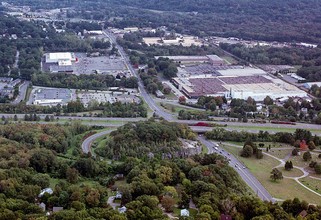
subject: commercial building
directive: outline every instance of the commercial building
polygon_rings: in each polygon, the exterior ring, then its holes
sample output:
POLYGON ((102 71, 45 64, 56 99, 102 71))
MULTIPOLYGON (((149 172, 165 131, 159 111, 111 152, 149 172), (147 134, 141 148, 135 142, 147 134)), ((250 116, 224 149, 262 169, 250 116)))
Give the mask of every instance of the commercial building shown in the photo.
POLYGON ((74 53, 66 52, 58 52, 56 53, 49 53, 45 54, 45 62, 48 64, 68 65, 71 65, 71 62, 75 62, 76 60, 75 54, 74 53))
POLYGON ((210 64, 218 66, 226 64, 225 63, 225 61, 221 58, 216 55, 208 55, 206 56, 155 56, 155 59, 157 59, 161 57, 163 58, 167 58, 174 61, 174 62, 182 64, 195 63, 210 63, 210 64))
POLYGON ((267 95, 274 99, 282 97, 304 97, 308 94, 294 86, 283 81, 279 79, 272 78, 266 75, 253 75, 251 76, 213 76, 205 78, 174 78, 172 81, 174 85, 178 88, 189 98, 197 98, 201 96, 224 96, 227 98, 235 98, 246 99, 249 97, 251 97, 257 101, 262 101, 267 95))
POLYGON ((32 98, 32 104, 36 105, 51 106, 55 106, 58 104, 65 105, 69 102, 73 100, 73 93, 70 89, 50 88, 37 88, 32 91, 32 95, 31 100, 32 98))

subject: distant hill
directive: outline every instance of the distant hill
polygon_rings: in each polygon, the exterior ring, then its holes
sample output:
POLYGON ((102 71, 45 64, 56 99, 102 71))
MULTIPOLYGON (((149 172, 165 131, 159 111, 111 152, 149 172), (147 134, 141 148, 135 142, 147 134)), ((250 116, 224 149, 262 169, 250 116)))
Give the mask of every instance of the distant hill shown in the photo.
POLYGON ((292 40, 318 42, 321 35, 321 17, 320 13, 321 9, 321 0, 283 0, 285 1, 273 0, 269 1, 263 0, 169 0, 165 1, 153 0, 121 0, 119 1, 111 0, 114 4, 125 5, 140 8, 164 11, 189 12, 196 12, 200 13, 191 17, 184 22, 193 28, 197 24, 200 31, 210 32, 232 35, 236 37, 251 38, 267 40, 290 41, 292 40))

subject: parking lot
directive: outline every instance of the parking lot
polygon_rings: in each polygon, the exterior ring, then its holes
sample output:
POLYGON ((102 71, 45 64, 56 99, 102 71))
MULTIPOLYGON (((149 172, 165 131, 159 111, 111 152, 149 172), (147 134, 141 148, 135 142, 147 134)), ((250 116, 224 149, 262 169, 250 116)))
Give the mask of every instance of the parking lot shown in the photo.
POLYGON ((72 63, 72 65, 62 66, 58 66, 58 64, 52 63, 46 63, 44 57, 42 60, 42 70, 46 72, 51 72, 55 73, 60 72, 67 72, 72 73, 77 75, 84 74, 105 74, 112 75, 116 77, 118 75, 127 77, 131 77, 131 74, 122 58, 114 56, 97 56, 89 57, 84 53, 75 53, 77 61, 72 63))
POLYGON ((119 73, 123 73, 125 75, 129 74, 129 72, 122 58, 116 57, 103 56, 93 57, 87 57, 86 54, 82 53, 76 53, 76 57, 78 58, 78 62, 77 62, 73 65, 74 67, 74 73, 78 75, 83 74, 110 74, 115 76, 119 73))
POLYGON ((124 103, 133 103, 131 102, 139 103, 140 99, 137 97, 137 93, 135 92, 129 93, 110 91, 97 91, 91 90, 89 91, 78 91, 77 94, 77 98, 83 103, 85 107, 87 107, 92 104, 96 104, 105 103, 110 102, 108 103, 113 103, 118 101, 124 103))

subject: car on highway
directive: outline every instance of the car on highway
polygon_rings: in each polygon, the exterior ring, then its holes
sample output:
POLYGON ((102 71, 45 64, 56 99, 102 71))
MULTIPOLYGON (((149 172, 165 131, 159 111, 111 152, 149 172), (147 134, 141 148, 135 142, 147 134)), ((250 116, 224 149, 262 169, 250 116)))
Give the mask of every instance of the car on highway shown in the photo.
POLYGON ((215 150, 218 150, 218 147, 214 147, 215 150))
POLYGON ((244 166, 241 168, 246 169, 246 167, 244 166))

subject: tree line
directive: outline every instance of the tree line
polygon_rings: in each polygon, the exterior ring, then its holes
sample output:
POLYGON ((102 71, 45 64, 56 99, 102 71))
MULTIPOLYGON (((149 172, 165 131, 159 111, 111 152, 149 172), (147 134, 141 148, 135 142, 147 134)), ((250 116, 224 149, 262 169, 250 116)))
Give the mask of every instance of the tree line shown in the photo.
POLYGON ((195 135, 187 125, 183 125, 164 121, 158 122, 151 120, 132 123, 129 123, 124 126, 117 129, 110 134, 111 138, 104 147, 96 150, 97 154, 101 156, 116 159, 120 159, 126 156, 141 157, 147 157, 150 152, 156 157, 170 157, 183 155, 182 144, 179 138, 191 139, 195 139, 195 135))
POLYGON ((134 88, 138 88, 138 81, 136 77, 132 77, 126 78, 125 77, 118 79, 112 75, 93 75, 95 74, 87 75, 80 75, 78 76, 73 74, 61 73, 50 73, 52 74, 44 73, 38 74, 32 74, 32 81, 33 85, 49 87, 64 88, 83 89, 94 90, 101 89, 105 89, 109 87, 117 87, 134 88))

